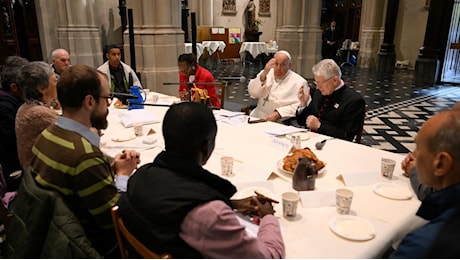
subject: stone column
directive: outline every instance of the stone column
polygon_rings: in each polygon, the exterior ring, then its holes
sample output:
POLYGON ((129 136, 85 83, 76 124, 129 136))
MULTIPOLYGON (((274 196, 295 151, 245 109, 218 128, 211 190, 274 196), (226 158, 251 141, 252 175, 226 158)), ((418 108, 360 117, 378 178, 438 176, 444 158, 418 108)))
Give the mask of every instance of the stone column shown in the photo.
MULTIPOLYGON (((128 8, 133 8, 134 24, 134 32, 137 68, 141 75, 141 79, 143 87, 155 91, 176 96, 178 90, 178 86, 164 86, 163 82, 179 82, 179 74, 177 62, 177 57, 185 51, 184 42, 184 33, 181 29, 180 16, 180 0, 127 0, 128 8)), ((125 50, 129 49, 128 31, 124 32, 125 50)), ((129 52, 125 52, 125 61, 130 61, 130 56, 129 52)))
POLYGON ((388 0, 387 10, 386 11, 385 28, 383 44, 382 44, 378 55, 377 72, 383 74, 393 74, 396 60, 395 47, 394 42, 395 31, 397 16, 398 12, 399 0, 388 0))
POLYGON ((445 48, 447 41, 447 36, 449 32, 450 22, 454 4, 454 0, 446 0, 444 1, 431 1, 425 33, 424 46, 419 49, 419 54, 415 64, 414 83, 417 85, 431 85, 439 81, 440 77, 440 66, 441 58, 445 57, 442 52, 445 48))
POLYGON ((321 59, 321 41, 322 31, 320 27, 321 0, 280 0, 278 3, 278 12, 276 34, 276 39, 280 50, 286 50, 290 52, 293 64, 293 70, 299 74, 307 78, 312 78, 311 68, 315 63, 321 59))
POLYGON ((369 68, 375 67, 379 49, 381 42, 382 44, 384 30, 383 26, 383 21, 385 6, 385 1, 377 0, 367 0, 362 2, 360 40, 360 50, 358 56, 358 67, 369 68))
POLYGON ((86 64, 90 66, 96 67, 103 63, 100 30, 99 25, 96 24, 93 10, 97 7, 96 0, 77 1, 75 0, 61 0, 56 2, 58 11, 57 28, 58 46, 70 51, 72 64, 86 64), (74 56, 75 52, 79 55, 74 56))

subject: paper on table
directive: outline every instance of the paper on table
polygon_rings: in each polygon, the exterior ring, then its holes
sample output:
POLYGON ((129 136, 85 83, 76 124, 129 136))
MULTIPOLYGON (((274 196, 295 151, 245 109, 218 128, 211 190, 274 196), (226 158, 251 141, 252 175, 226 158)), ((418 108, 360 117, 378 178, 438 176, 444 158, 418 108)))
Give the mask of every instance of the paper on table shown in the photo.
POLYGON ((342 174, 343 179, 346 186, 350 187, 353 186, 357 186, 370 185, 378 183, 380 180, 380 175, 378 172, 372 171, 368 171, 366 172, 360 172, 348 173, 342 174))
POLYGON ((159 123, 160 121, 152 111, 144 109, 136 109, 132 110, 128 110, 126 111, 122 114, 120 116, 121 121, 124 127, 132 127, 135 123, 148 124, 159 123))
POLYGON ((158 105, 172 105, 174 103, 174 99, 168 98, 159 98, 157 102, 155 103, 158 105))
POLYGON ((336 204, 336 196, 335 198, 336 191, 334 190, 323 190, 319 191, 304 191, 300 192, 301 202, 302 200, 302 205, 304 208, 321 207, 335 206, 336 204))
POLYGON ((301 132, 308 131, 307 129, 299 128, 292 126, 282 126, 280 127, 274 128, 266 130, 264 132, 271 135, 282 135, 289 134, 297 132, 301 132))
POLYGON ((249 220, 247 216, 245 216, 240 213, 236 213, 237 218, 240 224, 245 227, 246 232, 249 236, 253 237, 257 237, 258 232, 259 230, 259 226, 253 223, 249 220))

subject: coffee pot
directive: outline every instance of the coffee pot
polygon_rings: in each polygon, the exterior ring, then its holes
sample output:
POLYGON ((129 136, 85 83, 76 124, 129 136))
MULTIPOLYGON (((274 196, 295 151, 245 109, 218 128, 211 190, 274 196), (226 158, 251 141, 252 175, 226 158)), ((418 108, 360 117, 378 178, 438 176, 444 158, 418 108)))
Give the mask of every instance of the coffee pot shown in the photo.
POLYGON ((294 190, 301 191, 315 190, 315 180, 318 174, 318 172, 313 161, 308 158, 299 158, 294 172, 292 180, 293 180, 292 186, 294 190))

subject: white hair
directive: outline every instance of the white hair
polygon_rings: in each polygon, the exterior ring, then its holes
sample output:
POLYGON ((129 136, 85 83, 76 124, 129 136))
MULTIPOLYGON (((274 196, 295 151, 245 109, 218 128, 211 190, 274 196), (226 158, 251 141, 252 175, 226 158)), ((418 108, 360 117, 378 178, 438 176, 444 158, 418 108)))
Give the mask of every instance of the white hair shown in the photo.
POLYGON ((312 71, 314 75, 323 76, 326 78, 330 78, 334 76, 338 76, 339 80, 341 78, 342 74, 340 68, 334 60, 330 59, 323 59, 312 67, 312 71))

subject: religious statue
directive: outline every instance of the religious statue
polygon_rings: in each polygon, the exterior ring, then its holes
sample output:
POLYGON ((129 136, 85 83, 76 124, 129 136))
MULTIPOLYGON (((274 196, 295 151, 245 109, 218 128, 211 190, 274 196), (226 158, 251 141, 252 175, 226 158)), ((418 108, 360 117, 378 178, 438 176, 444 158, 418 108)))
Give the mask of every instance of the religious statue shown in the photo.
POLYGON ((252 31, 257 31, 259 30, 258 26, 260 23, 261 22, 257 21, 255 16, 256 14, 256 6, 253 1, 254 0, 250 0, 246 8, 247 12, 247 30, 252 31))

